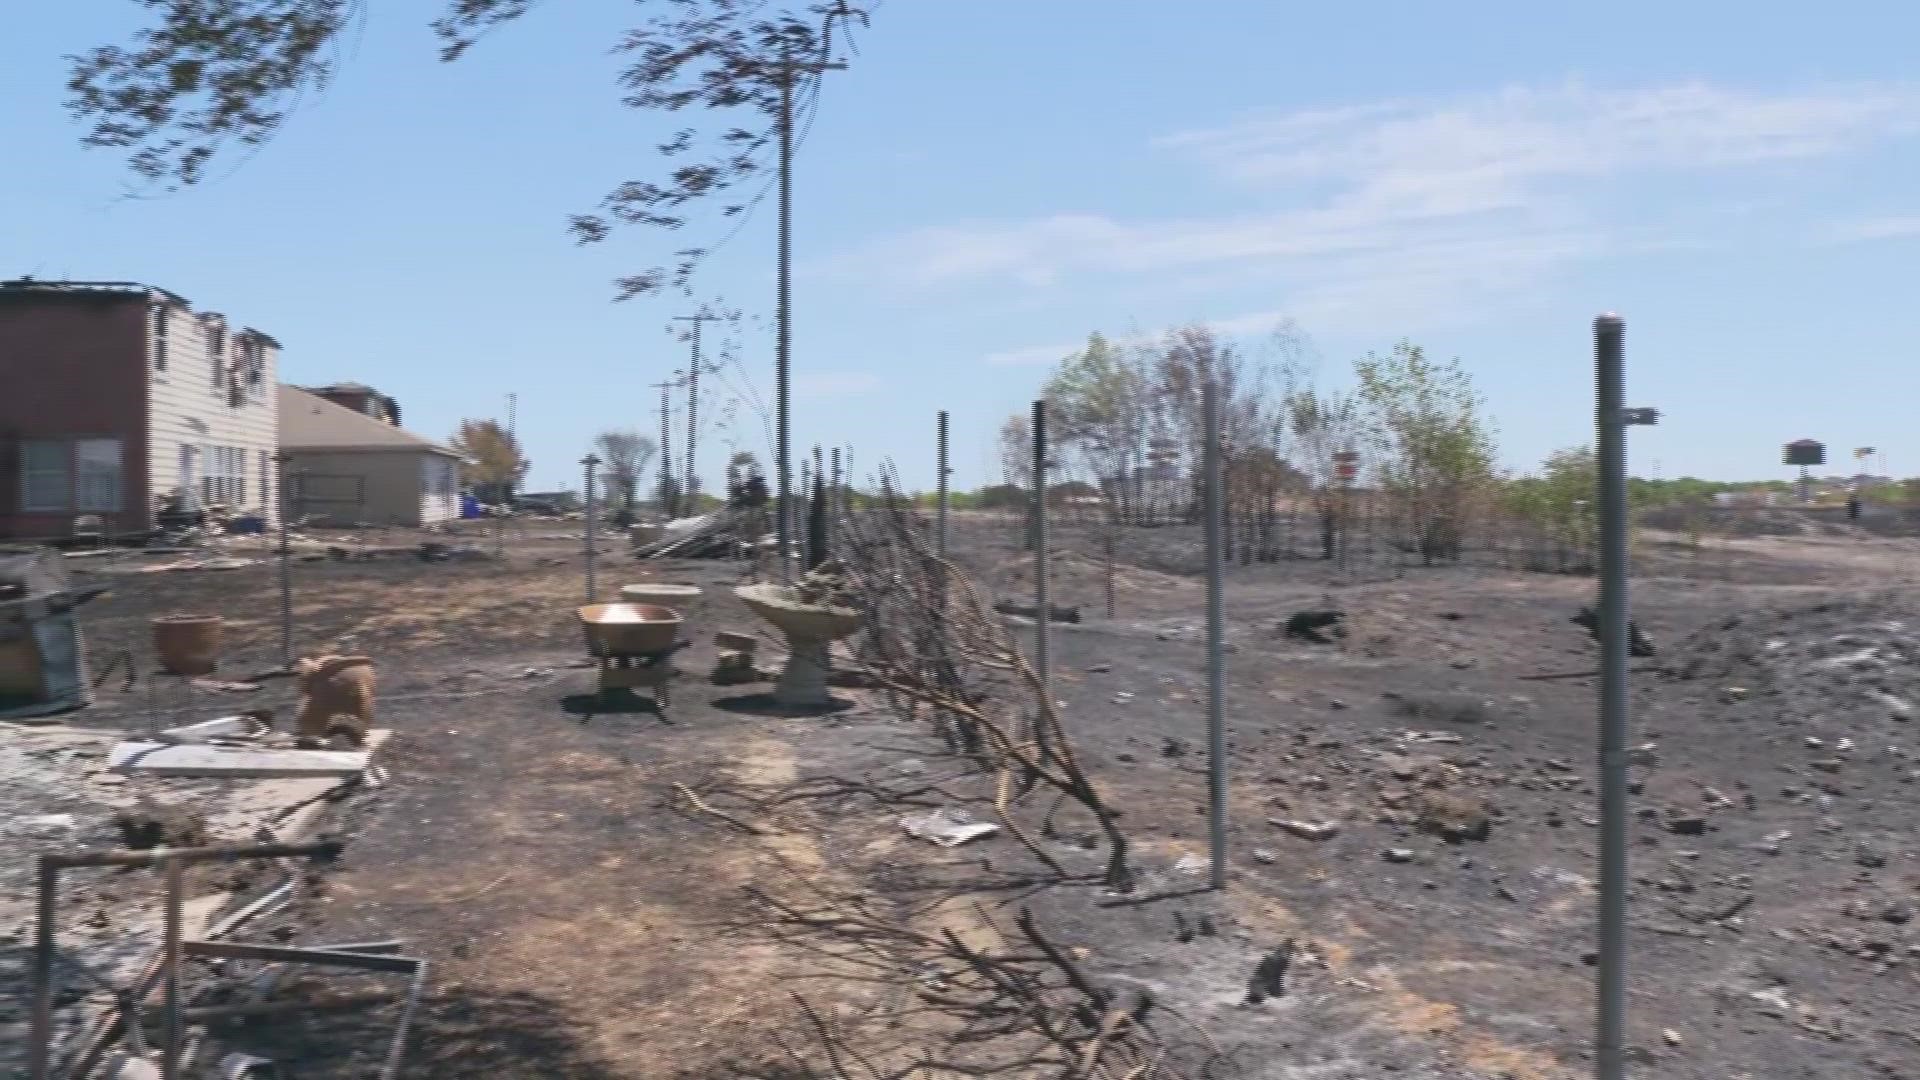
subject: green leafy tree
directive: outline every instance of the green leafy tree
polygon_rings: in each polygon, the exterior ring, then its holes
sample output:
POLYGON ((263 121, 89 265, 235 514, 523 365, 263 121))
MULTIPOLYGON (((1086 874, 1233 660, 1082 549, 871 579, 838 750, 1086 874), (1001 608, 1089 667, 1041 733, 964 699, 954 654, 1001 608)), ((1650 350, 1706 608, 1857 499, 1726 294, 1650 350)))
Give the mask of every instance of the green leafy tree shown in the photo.
POLYGON ((1109 492, 1123 518, 1129 509, 1130 474, 1144 461, 1150 428, 1150 375, 1137 350, 1119 347, 1095 331, 1082 350, 1065 358, 1045 386, 1054 443, 1076 453, 1109 492))
POLYGON ((983 510, 1022 510, 1028 507, 1029 501, 1026 489, 1012 484, 990 485, 972 494, 969 499, 972 505, 967 508, 983 510))
MULTIPOLYGON (((1510 479, 1499 497, 1503 508, 1541 534, 1558 553, 1558 570, 1583 569, 1593 566, 1597 540, 1595 505, 1599 472, 1597 457, 1591 445, 1558 450, 1548 456, 1536 474, 1510 479)), ((1543 565, 1539 569, 1556 569, 1543 565)))
POLYGON ((529 468, 529 462, 520 451, 516 441, 498 421, 491 419, 463 420, 457 431, 449 440, 449 446, 462 455, 462 479, 469 488, 478 489, 494 501, 501 501, 517 487, 529 468))
POLYGON ((1366 433, 1363 410, 1357 398, 1349 394, 1323 391, 1312 385, 1306 365, 1292 362, 1282 370, 1283 389, 1277 422, 1280 434, 1289 444, 1291 466, 1296 469, 1311 500, 1320 533, 1323 559, 1335 559, 1348 514, 1346 484, 1336 473, 1336 455, 1345 452, 1358 453, 1366 433))
POLYGON ((1492 488, 1494 441, 1483 403, 1458 360, 1431 360, 1421 347, 1403 340, 1386 357, 1370 353, 1355 364, 1359 400, 1366 409, 1368 433, 1377 455, 1376 470, 1382 487, 1403 515, 1408 544, 1427 565, 1459 558, 1469 517, 1492 488))

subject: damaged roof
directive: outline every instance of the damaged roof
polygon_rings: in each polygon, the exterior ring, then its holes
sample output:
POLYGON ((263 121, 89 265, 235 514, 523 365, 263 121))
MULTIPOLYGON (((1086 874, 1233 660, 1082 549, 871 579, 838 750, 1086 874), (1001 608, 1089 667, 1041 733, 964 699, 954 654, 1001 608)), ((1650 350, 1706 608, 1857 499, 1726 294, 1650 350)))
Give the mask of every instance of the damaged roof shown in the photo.
POLYGON ((457 451, 294 387, 283 384, 279 386, 279 424, 281 449, 289 451, 414 451, 461 457, 457 451))

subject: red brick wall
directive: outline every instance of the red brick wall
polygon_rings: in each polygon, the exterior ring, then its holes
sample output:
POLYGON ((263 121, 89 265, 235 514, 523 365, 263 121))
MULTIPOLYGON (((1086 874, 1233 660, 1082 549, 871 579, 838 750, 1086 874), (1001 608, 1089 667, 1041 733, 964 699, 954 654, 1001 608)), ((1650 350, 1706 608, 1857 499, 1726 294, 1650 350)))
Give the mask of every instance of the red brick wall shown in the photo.
POLYGON ((141 294, 0 294, 0 536, 14 538, 60 537, 72 532, 73 514, 20 514, 20 440, 44 437, 119 437, 123 443, 123 500, 121 513, 107 524, 110 531, 136 531, 148 527, 147 352, 148 299, 141 294))

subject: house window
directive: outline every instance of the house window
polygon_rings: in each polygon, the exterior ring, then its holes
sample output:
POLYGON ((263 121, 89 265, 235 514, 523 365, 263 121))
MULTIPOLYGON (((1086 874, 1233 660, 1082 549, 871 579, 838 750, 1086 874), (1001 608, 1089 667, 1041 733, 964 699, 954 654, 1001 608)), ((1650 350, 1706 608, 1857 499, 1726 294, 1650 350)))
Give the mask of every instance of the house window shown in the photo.
POLYGON ((265 366, 265 344, 255 335, 248 333, 236 339, 236 356, 232 369, 235 397, 258 403, 264 401, 265 393, 264 370, 265 366))
POLYGON ((153 363, 156 371, 165 371, 167 367, 168 349, 169 312, 165 304, 160 304, 153 307, 153 363))
POLYGON ((80 512, 103 513, 117 513, 121 510, 123 479, 122 445, 119 439, 85 439, 74 442, 75 478, 75 509, 80 512))
POLYGON ((21 512, 54 512, 119 513, 123 497, 123 469, 122 442, 118 439, 30 440, 22 442, 21 512))
POLYGON ((236 508, 244 503, 247 489, 243 448, 208 445, 202 451, 202 474, 200 479, 203 502, 236 508))
POLYGON ((72 465, 71 444, 63 440, 34 440, 22 442, 22 468, 21 511, 26 512, 63 512, 71 509, 72 465))

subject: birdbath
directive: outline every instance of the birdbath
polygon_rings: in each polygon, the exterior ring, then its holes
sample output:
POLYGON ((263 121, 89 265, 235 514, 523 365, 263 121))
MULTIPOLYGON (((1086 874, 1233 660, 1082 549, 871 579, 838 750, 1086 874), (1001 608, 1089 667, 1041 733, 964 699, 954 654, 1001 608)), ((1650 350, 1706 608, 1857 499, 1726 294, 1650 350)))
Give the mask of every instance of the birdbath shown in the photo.
POLYGON ((682 607, 700 595, 700 586, 657 582, 624 585, 620 591, 622 601, 670 607, 682 607))
POLYGON ((773 696, 780 705, 792 707, 820 707, 832 704, 827 681, 830 668, 829 647, 831 642, 849 636, 860 627, 861 613, 848 608, 808 603, 800 600, 794 588, 771 583, 737 586, 734 593, 750 609, 781 632, 787 641, 788 657, 773 696))

